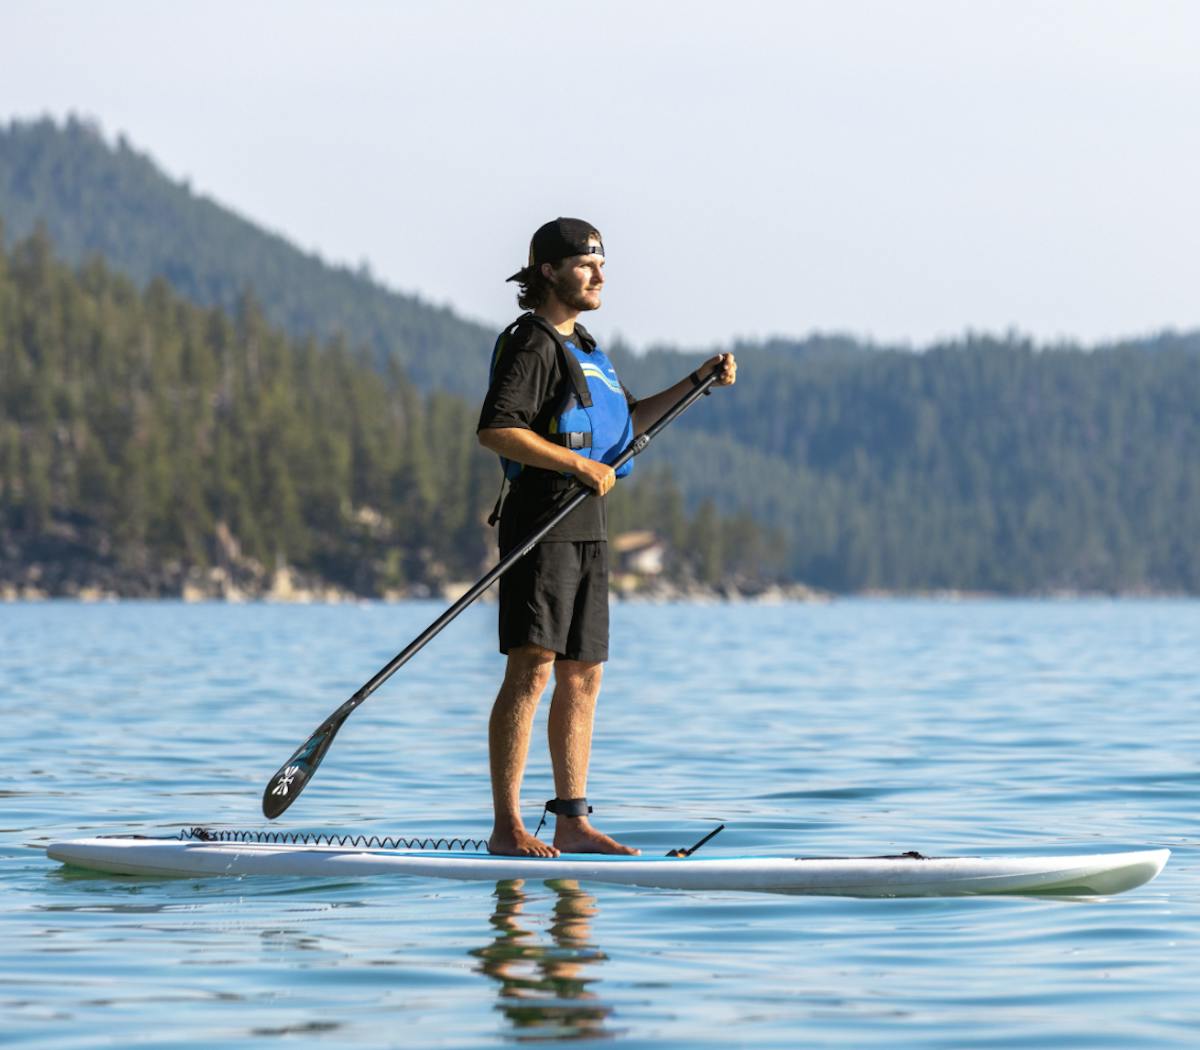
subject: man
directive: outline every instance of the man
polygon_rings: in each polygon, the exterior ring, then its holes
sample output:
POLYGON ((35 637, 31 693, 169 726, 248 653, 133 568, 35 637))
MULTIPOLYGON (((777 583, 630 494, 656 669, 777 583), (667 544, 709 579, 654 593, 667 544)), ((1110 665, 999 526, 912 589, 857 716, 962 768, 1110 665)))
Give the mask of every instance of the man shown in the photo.
POLYGON ((617 480, 610 464, 630 442, 715 369, 721 386, 734 383, 737 369, 733 354, 717 354, 684 380, 650 398, 636 402, 619 381, 610 362, 576 318, 600 306, 605 260, 600 232, 583 220, 560 218, 540 227, 533 236, 527 266, 508 279, 519 283, 518 304, 528 311, 499 336, 493 357, 492 375, 477 431, 480 443, 501 456, 510 485, 500 516, 501 557, 533 533, 561 493, 579 481, 595 492, 500 579, 499 614, 500 651, 507 655, 506 671, 489 722, 489 748, 495 819, 488 850, 501 854, 556 856, 561 852, 638 853, 592 827, 585 795, 595 706, 608 649, 608 562, 605 496, 617 480), (545 808, 556 816, 553 845, 542 842, 522 824, 519 798, 534 714, 553 671, 555 679, 548 729, 556 797, 545 808))

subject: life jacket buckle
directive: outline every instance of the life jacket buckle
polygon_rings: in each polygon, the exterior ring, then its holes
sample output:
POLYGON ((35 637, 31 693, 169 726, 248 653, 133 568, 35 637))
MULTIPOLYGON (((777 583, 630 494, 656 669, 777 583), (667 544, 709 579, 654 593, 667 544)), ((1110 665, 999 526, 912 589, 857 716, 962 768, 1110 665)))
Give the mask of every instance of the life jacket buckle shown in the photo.
POLYGON ((573 450, 585 449, 592 447, 592 433, 588 431, 573 431, 553 434, 549 436, 548 440, 563 447, 573 450))

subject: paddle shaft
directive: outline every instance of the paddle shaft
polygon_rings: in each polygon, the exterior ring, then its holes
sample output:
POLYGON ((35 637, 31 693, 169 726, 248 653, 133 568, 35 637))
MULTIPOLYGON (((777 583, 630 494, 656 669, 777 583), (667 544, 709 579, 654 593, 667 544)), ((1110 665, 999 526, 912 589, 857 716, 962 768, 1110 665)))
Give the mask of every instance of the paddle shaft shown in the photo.
MULTIPOLYGON (((495 581, 523 557, 563 519, 592 494, 592 490, 579 483, 577 490, 568 490, 545 522, 532 534, 503 558, 452 605, 335 711, 325 721, 275 774, 264 790, 262 804, 264 814, 271 820, 285 811, 302 791, 316 770, 344 721, 382 684, 438 634, 495 581)), ((682 398, 624 450, 611 466, 616 470, 644 450, 657 434, 708 390, 716 381, 716 371, 682 398)))
MULTIPOLYGON (((557 510, 531 535, 502 559, 360 689, 351 700, 360 703, 368 697, 517 562, 594 492, 576 480, 578 491, 569 491, 562 500, 557 510)), ((611 465, 615 471, 641 453, 660 432, 699 398, 717 381, 716 371, 681 399, 642 434, 635 438, 611 465)))

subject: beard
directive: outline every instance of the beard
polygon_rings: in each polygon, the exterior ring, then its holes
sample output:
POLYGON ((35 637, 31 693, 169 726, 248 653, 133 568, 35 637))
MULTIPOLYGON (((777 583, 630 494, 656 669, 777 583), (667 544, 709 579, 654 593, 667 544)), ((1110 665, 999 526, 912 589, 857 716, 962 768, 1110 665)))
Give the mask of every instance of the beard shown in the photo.
POLYGON ((560 280, 556 280, 553 284, 553 293, 564 306, 581 311, 588 311, 598 309, 600 305, 600 289, 587 289, 576 286, 572 286, 560 280))

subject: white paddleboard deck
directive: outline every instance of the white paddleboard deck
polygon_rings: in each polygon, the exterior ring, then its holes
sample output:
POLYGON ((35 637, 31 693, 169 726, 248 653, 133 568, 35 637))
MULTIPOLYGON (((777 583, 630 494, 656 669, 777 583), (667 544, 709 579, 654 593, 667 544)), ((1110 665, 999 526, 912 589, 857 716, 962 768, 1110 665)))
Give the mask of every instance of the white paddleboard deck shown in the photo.
POLYGON ((681 890, 767 891, 798 894, 870 897, 949 896, 991 894, 1111 895, 1139 886, 1159 875, 1171 852, 1166 849, 1101 854, 1012 858, 996 857, 916 858, 907 856, 863 858, 735 857, 654 858, 566 855, 555 858, 500 857, 484 853, 248 842, 184 841, 176 838, 100 837, 53 843, 47 848, 48 857, 78 868, 123 875, 194 877, 267 875, 333 877, 391 875, 494 881, 516 879, 567 879, 681 890))

